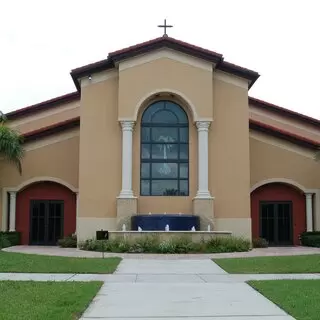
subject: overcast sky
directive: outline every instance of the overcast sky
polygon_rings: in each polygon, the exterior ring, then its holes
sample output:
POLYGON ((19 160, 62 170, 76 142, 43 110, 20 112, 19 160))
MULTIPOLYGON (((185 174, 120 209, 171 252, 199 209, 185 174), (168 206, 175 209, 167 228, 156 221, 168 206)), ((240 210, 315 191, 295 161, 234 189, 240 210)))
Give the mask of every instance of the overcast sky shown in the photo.
POLYGON ((106 58, 109 52, 161 36, 163 31, 156 27, 167 17, 167 22, 175 26, 168 31, 169 36, 224 54, 226 60, 257 71, 261 76, 249 92, 250 95, 320 119, 319 95, 320 53, 319 37, 320 25, 320 3, 316 0, 297 1, 293 0, 192 0, 162 0, 158 1, 126 0, 90 0, 39 1, 31 0, 1 0, 0 5, 0 110, 6 112, 74 91, 75 87, 69 74, 71 69, 106 58))

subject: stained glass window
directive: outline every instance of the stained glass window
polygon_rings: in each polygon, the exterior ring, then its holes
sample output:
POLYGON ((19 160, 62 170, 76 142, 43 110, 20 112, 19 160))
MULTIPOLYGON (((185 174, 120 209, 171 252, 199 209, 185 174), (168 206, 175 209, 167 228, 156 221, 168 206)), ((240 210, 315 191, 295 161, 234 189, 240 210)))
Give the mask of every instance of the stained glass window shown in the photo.
POLYGON ((141 175, 140 194, 144 196, 189 196, 189 124, 187 115, 183 109, 177 104, 170 101, 164 100, 158 101, 150 105, 143 113, 141 123, 141 175))

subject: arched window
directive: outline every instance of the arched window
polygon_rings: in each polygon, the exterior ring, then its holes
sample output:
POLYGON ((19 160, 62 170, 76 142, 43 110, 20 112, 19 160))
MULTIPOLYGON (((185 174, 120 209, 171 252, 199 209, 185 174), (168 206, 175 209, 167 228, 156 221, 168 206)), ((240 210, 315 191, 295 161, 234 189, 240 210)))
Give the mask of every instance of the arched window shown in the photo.
POLYGON ((143 113, 141 123, 141 175, 140 194, 143 196, 187 196, 189 193, 189 146, 188 117, 184 110, 177 104, 170 101, 157 101, 149 106, 143 113))

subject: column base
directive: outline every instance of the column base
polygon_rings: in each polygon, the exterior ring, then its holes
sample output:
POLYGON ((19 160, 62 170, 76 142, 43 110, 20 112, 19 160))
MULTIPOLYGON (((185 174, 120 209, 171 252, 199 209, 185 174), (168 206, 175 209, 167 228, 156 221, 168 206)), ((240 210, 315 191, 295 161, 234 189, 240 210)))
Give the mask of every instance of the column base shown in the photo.
POLYGON ((126 225, 126 230, 131 230, 131 218, 132 216, 137 214, 137 198, 131 197, 133 198, 122 198, 118 197, 117 202, 117 230, 122 230, 123 223, 124 224, 126 225))
POLYGON ((199 216, 200 218, 200 231, 204 231, 208 230, 208 226, 209 224, 211 230, 214 230, 214 200, 212 197, 208 198, 197 198, 197 197, 193 199, 193 212, 194 214, 199 216))
POLYGON ((208 190, 206 191, 198 191, 195 198, 193 199, 214 199, 211 195, 209 191, 208 190))
POLYGON ((121 190, 121 191, 118 197, 116 198, 121 199, 135 198, 133 194, 133 191, 131 190, 121 190))

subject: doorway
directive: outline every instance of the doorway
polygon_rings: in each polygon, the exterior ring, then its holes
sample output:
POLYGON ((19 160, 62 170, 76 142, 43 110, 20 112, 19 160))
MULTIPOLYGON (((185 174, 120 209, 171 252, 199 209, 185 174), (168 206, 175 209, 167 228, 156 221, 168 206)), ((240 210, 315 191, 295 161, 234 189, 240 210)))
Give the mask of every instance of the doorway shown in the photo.
POLYGON ((277 202, 265 201, 260 201, 260 237, 264 238, 268 241, 270 246, 278 246, 293 245, 293 235, 292 212, 292 201, 281 201, 277 202))
POLYGON ((30 245, 56 245, 58 240, 63 237, 64 201, 60 200, 30 200, 30 245))

